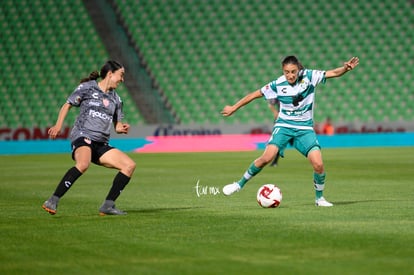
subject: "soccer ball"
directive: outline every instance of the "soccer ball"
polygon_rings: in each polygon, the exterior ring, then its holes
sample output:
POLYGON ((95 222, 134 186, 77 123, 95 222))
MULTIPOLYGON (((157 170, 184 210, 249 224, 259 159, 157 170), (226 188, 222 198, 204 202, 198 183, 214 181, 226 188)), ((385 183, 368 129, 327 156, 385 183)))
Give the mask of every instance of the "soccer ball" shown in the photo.
POLYGON ((282 193, 280 189, 276 186, 273 184, 266 184, 262 186, 258 189, 257 196, 257 201, 260 206, 264 208, 275 208, 279 206, 282 200, 282 193))

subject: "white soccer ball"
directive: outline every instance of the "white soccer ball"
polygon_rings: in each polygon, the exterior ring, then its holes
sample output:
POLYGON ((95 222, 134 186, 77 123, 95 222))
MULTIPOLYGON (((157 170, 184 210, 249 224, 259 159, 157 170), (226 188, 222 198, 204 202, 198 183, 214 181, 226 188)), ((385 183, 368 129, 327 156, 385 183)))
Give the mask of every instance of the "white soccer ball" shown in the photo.
POLYGON ((273 184, 266 184, 262 186, 258 189, 257 196, 257 201, 261 207, 266 208, 275 208, 279 206, 282 200, 282 193, 280 189, 276 186, 273 184))

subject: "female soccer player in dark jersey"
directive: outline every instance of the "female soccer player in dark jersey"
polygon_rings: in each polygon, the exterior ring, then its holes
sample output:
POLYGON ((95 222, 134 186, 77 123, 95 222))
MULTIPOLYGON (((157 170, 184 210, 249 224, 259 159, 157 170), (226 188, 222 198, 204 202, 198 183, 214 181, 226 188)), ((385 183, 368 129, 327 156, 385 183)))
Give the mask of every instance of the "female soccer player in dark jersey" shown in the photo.
POLYGON ((100 215, 122 215, 127 213, 115 208, 115 201, 128 183, 136 167, 135 162, 127 155, 121 151, 109 145, 110 133, 112 124, 117 134, 127 134, 129 129, 130 125, 123 122, 122 102, 115 90, 124 80, 125 68, 116 61, 106 61, 99 73, 95 70, 88 77, 81 80, 80 84, 68 98, 61 108, 56 123, 48 132, 51 138, 55 139, 60 133, 65 118, 72 107, 79 107, 80 111, 70 134, 72 149, 72 157, 75 162, 75 166, 69 169, 62 178, 52 196, 42 205, 43 209, 53 215, 57 213, 57 207, 60 199, 70 188, 81 175, 86 172, 92 162, 98 165, 119 170, 113 181, 112 186, 105 200, 99 209, 100 215))

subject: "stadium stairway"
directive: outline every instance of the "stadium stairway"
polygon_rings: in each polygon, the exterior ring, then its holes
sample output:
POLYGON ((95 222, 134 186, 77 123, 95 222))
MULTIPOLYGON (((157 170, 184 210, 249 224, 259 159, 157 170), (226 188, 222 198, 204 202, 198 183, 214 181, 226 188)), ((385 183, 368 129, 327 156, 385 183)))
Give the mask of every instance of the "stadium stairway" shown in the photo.
POLYGON ((159 93, 153 78, 144 69, 141 61, 134 48, 130 46, 131 42, 124 31, 124 28, 118 24, 118 19, 113 11, 112 6, 105 1, 95 0, 83 0, 84 4, 108 52, 111 53, 111 57, 121 62, 126 67, 125 80, 124 84, 128 89, 131 95, 141 112, 144 118, 146 123, 150 124, 171 123, 176 123, 178 118, 174 117, 174 112, 168 103, 168 99, 159 93))

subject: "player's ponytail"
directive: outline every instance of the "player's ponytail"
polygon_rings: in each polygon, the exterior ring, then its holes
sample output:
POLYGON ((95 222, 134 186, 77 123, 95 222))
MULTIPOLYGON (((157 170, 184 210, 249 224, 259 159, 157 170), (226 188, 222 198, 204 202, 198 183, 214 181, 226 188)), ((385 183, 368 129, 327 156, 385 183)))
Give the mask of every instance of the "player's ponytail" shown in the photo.
POLYGON ((84 78, 80 80, 80 84, 81 83, 87 82, 93 80, 97 80, 99 77, 100 76, 98 71, 94 71, 90 73, 89 77, 84 78))
POLYGON ((124 67, 119 63, 120 62, 109 60, 111 61, 107 61, 102 67, 100 71, 100 74, 98 71, 94 71, 90 73, 89 77, 88 77, 81 79, 80 83, 82 83, 87 82, 92 80, 96 80, 99 78, 100 78, 104 79, 109 71, 112 72, 114 72, 119 69, 124 67))

